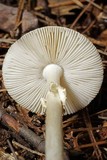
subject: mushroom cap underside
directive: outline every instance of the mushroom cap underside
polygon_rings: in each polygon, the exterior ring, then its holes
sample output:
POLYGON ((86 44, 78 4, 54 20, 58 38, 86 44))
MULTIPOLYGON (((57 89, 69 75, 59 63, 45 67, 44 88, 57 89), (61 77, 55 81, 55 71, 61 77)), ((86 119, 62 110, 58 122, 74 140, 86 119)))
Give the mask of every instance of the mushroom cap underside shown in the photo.
POLYGON ((45 27, 37 29, 28 33, 23 36, 12 45, 8 51, 4 60, 3 67, 2 72, 3 70, 3 77, 4 83, 8 92, 12 98, 22 106, 32 111, 32 112, 45 113, 46 108, 41 105, 40 99, 45 98, 47 93, 49 89, 49 85, 43 76, 43 71, 45 67, 49 64, 56 64, 60 66, 63 70, 63 75, 61 78, 60 83, 62 87, 66 88, 67 98, 66 105, 64 106, 65 114, 73 113, 83 108, 89 104, 99 91, 102 83, 103 77, 103 70, 101 58, 93 44, 84 36, 74 30, 63 27, 53 26, 48 26, 50 27, 45 27))

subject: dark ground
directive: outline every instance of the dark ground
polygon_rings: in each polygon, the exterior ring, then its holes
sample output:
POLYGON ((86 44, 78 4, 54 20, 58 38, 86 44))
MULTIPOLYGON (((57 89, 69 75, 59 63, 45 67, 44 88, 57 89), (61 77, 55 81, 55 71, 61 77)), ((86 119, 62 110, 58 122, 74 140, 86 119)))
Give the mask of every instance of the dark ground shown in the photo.
MULTIPOLYGON (((73 115, 64 116, 63 120, 64 138, 64 144, 66 157, 64 158, 67 160, 75 160, 79 159, 84 160, 107 160, 107 4, 106 0, 98 0, 89 2, 86 0, 77 0, 73 1, 69 0, 40 0, 36 1, 32 0, 0 0, 0 19, 0 69, 2 69, 2 65, 4 57, 8 49, 14 41, 15 41, 25 33, 35 28, 52 25, 64 26, 75 30, 83 34, 89 38, 97 48, 102 60, 104 68, 104 78, 103 83, 101 89, 99 93, 93 101, 84 109, 73 115), (24 10, 28 11, 27 19, 23 19, 23 15, 24 10), (22 20, 27 22, 27 26, 21 24, 22 20), (14 14, 9 11, 14 11, 13 7, 17 7, 16 8, 14 14), (32 25, 28 22, 32 19, 34 20, 32 25), (7 5, 2 7, 2 4, 7 5), (11 10, 7 7, 12 7, 11 10)), ((44 152, 45 128, 45 116, 43 116, 26 111, 28 110, 23 109, 9 96, 4 87, 3 83, 2 74, 2 70, 0 70, 0 160, 26 160, 41 160, 45 159, 44 152), (35 133, 33 135, 32 131, 35 133)))

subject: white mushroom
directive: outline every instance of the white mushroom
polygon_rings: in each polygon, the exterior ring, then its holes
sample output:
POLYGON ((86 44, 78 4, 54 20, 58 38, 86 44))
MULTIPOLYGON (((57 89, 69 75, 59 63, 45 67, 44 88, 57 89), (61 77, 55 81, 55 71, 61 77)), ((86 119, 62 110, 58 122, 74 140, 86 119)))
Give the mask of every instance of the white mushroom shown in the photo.
POLYGON ((46 160, 63 160, 63 146, 62 125, 62 121, 63 109, 65 114, 70 114, 75 112, 83 108, 89 104, 99 91, 103 78, 103 71, 102 62, 100 57, 96 49, 92 43, 85 37, 79 33, 73 30, 62 27, 52 26, 50 27, 45 27, 37 29, 26 34, 20 39, 13 44, 8 51, 5 58, 3 65, 3 75, 4 83, 10 95, 22 106, 32 111, 44 114, 46 111, 46 160), (67 93, 67 99, 65 98, 67 93))

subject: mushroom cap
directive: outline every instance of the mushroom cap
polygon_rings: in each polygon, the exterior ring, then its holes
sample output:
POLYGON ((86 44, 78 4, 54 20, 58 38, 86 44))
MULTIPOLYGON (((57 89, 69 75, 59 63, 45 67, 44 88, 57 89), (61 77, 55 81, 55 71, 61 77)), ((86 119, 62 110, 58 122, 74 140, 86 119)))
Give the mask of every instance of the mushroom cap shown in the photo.
POLYGON ((63 27, 53 26, 49 26, 34 30, 28 33, 23 36, 12 45, 8 51, 4 60, 3 67, 2 72, 3 70, 3 78, 5 86, 8 92, 12 98, 16 100, 20 105, 34 112, 45 114, 46 107, 42 107, 40 99, 45 98, 47 93, 49 89, 49 85, 43 76, 43 71, 45 67, 49 64, 56 64, 60 66, 63 70, 63 75, 60 83, 62 87, 66 88, 67 95, 67 99, 66 104, 64 107, 65 111, 65 114, 73 113, 83 108, 88 105, 97 94, 101 86, 103 78, 103 71, 102 62, 100 56, 95 47, 87 38, 76 31, 63 27))

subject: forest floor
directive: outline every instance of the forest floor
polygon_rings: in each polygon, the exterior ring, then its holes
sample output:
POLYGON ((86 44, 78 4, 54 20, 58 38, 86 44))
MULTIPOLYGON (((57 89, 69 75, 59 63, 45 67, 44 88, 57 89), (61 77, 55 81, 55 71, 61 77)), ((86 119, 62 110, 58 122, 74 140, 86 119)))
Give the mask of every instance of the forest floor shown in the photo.
POLYGON ((106 0, 63 0, 39 0, 35 1, 31 0, 0 0, 0 160, 44 160, 45 158, 44 148, 45 140, 45 116, 38 114, 33 113, 19 106, 8 94, 5 88, 3 83, 2 72, 2 66, 5 55, 10 46, 18 39, 24 34, 31 30, 45 26, 62 26, 73 29, 79 32, 87 37, 96 47, 102 59, 104 70, 104 77, 102 86, 99 93, 93 101, 84 109, 74 114, 68 115, 63 117, 64 145, 65 152, 65 156, 64 160, 78 160, 107 160, 107 4, 106 0))

